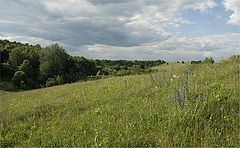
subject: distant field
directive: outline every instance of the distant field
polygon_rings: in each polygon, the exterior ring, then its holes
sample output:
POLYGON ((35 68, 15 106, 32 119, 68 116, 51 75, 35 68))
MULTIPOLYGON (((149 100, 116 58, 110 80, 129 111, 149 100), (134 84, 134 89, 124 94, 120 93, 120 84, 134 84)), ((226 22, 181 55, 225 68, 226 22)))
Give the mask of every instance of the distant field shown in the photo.
POLYGON ((115 77, 94 81, 83 82, 23 92, 10 92, 0 91, 0 146, 3 147, 15 146, 19 147, 44 146, 48 147, 53 146, 80 146, 78 147, 87 146, 99 147, 103 146, 114 147, 143 147, 158 146, 169 147, 173 146, 177 147, 182 146, 220 146, 229 147, 231 146, 238 147, 240 139, 239 132, 240 127, 239 116, 240 95, 239 86, 239 63, 227 61, 214 64, 174 64, 164 65, 157 67, 158 72, 146 75, 142 75, 119 77, 115 77), (183 99, 184 94, 187 96, 183 99))

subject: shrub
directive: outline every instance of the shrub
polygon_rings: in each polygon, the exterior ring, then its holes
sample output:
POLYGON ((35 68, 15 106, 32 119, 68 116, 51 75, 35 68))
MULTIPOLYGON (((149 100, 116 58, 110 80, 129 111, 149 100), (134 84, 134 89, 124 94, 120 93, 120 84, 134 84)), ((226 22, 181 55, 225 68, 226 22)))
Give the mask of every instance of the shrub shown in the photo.
POLYGON ((58 81, 54 78, 48 78, 48 80, 46 82, 46 87, 50 87, 53 86, 58 85, 58 81))
POLYGON ((56 78, 57 84, 60 84, 58 85, 63 84, 64 84, 64 80, 63 80, 62 76, 59 76, 59 74, 56 78))
POLYGON ((17 73, 16 71, 12 79, 15 86, 17 86, 19 88, 24 88, 25 86, 26 77, 25 72, 21 71, 17 71, 17 73))
POLYGON ((191 61, 191 64, 199 64, 203 62, 200 60, 198 61, 191 61))

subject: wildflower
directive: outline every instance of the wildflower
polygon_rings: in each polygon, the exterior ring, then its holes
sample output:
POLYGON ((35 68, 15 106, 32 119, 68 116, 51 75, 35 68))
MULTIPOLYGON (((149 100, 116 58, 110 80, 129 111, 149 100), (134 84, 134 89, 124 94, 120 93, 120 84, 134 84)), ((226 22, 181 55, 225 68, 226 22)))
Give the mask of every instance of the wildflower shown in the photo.
POLYGON ((173 77, 174 78, 178 77, 174 74, 173 77))
POLYGON ((155 88, 156 89, 158 89, 157 85, 155 88))
POLYGON ((180 93, 178 88, 174 88, 173 93, 173 102, 180 105, 181 104, 181 100, 180 93))
POLYGON ((224 119, 227 119, 228 117, 229 116, 224 116, 224 119))
POLYGON ((177 79, 179 79, 179 76, 177 76, 177 79))
POLYGON ((96 113, 100 113, 100 108, 96 108, 95 111, 96 113))
POLYGON ((171 83, 173 80, 174 79, 170 79, 171 83))

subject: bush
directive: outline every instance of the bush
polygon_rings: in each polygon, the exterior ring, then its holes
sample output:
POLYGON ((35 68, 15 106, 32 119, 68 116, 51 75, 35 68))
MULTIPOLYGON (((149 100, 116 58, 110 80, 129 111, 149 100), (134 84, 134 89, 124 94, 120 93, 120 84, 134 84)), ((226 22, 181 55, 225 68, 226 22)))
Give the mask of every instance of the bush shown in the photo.
POLYGON ((15 86, 17 86, 19 88, 25 88, 25 84, 26 78, 25 72, 21 71, 17 71, 17 73, 16 71, 12 79, 15 86))
POLYGON ((58 81, 54 78, 48 78, 48 80, 46 82, 46 87, 50 87, 53 86, 58 85, 58 81))
POLYGON ((64 84, 64 80, 63 80, 62 76, 59 76, 59 74, 56 78, 57 84, 60 84, 58 85, 63 84, 64 84))
POLYGON ((200 60, 198 61, 191 61, 191 64, 199 64, 203 62, 200 60))

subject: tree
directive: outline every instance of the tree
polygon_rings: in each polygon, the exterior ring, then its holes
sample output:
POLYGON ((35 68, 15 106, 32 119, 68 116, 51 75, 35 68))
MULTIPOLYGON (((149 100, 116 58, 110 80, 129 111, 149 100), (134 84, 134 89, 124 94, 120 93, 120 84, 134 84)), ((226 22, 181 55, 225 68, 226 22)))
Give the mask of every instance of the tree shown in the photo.
POLYGON ((38 77, 36 73, 35 72, 35 71, 29 61, 30 60, 24 60, 22 64, 18 67, 19 71, 21 71, 25 73, 26 80, 25 80, 26 82, 25 83, 27 87, 32 88, 34 87, 34 81, 37 86, 36 82, 37 84, 38 82, 38 77))
POLYGON ((19 71, 21 71, 25 72, 25 74, 29 76, 29 74, 30 76, 32 72, 32 68, 30 64, 29 60, 24 60, 22 64, 18 67, 19 71))
POLYGON ((15 86, 17 86, 19 88, 25 88, 26 76, 24 72, 22 71, 19 71, 15 72, 15 73, 12 79, 15 86))
POLYGON ((143 72, 143 68, 142 70, 139 65, 133 65, 131 68, 132 75, 133 74, 139 74, 143 72))
POLYGON ((5 64, 0 65, 0 81, 5 80, 9 81, 13 76, 15 72, 13 68, 8 64, 5 63, 5 64))
POLYGON ((20 64, 22 64, 24 60, 28 60, 30 62, 34 69, 38 69, 39 67, 39 49, 37 48, 32 47, 34 46, 20 46, 22 47, 17 47, 11 50, 10 54, 9 55, 9 61, 12 66, 16 69, 17 69, 20 64))
POLYGON ((0 64, 5 63, 8 61, 9 57, 9 53, 6 49, 2 49, 0 46, 0 64))
POLYGON ((65 71, 64 78, 65 82, 72 82, 77 80, 81 80, 87 78, 87 76, 94 75, 101 69, 99 68, 97 68, 95 62, 87 59, 83 57, 74 57, 70 56, 67 63, 67 69, 65 71))
POLYGON ((17 68, 24 60, 28 59, 27 56, 23 51, 25 49, 19 48, 14 48, 9 55, 9 60, 11 65, 15 68, 17 68))
POLYGON ((68 60, 69 55, 66 53, 64 49, 57 44, 54 44, 42 50, 41 54, 40 55, 40 73, 42 80, 46 80, 49 78, 50 78, 54 77, 58 75, 60 76, 64 75, 66 68, 66 64, 68 60))

